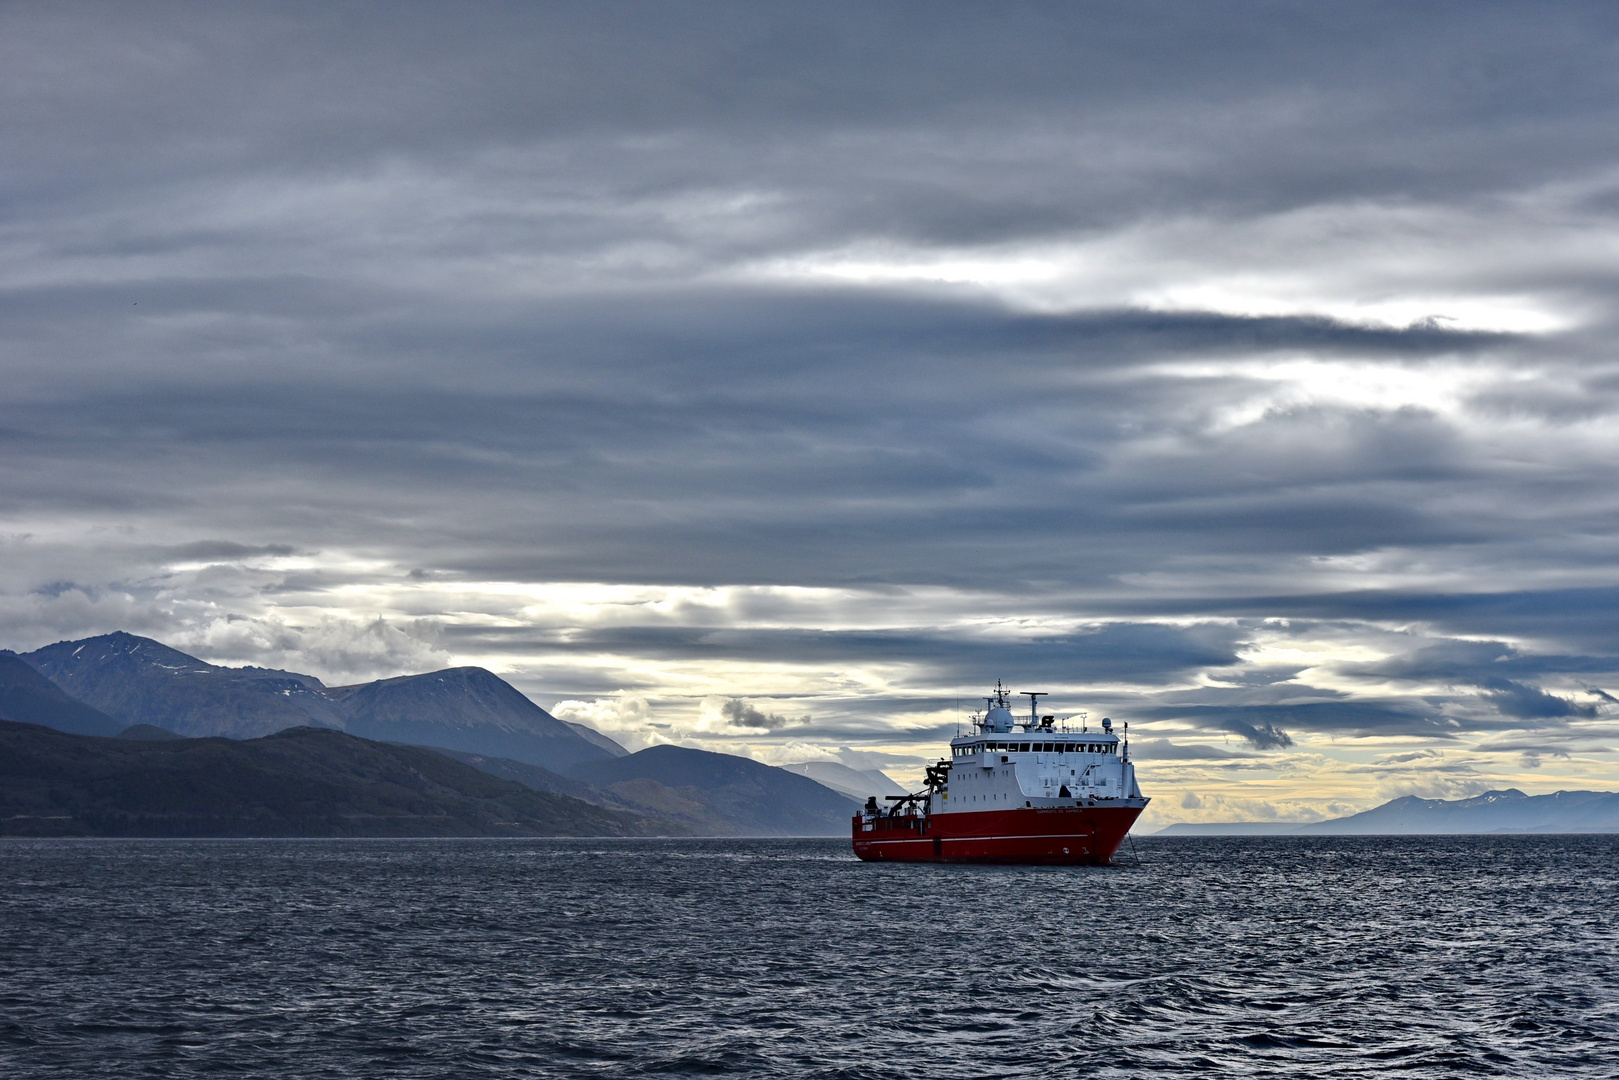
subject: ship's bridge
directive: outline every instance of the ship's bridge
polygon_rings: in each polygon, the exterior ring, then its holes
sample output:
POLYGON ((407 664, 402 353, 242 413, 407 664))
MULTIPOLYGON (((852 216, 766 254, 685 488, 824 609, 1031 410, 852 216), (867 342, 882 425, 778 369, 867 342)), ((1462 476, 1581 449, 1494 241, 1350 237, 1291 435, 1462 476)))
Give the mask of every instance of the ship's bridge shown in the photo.
POLYGON ((1006 733, 985 730, 951 740, 951 757, 930 769, 927 814, 1106 805, 1111 801, 1140 797, 1129 758, 1128 743, 1108 729, 1058 730, 1047 724, 1031 723, 1006 733))
POLYGON ((968 757, 983 753, 994 754, 1119 754, 1120 739, 1108 733, 1070 732, 1058 732, 1037 729, 1031 732, 1011 733, 1012 737, 1002 737, 998 732, 985 736, 972 736, 955 739, 951 744, 953 757, 968 757))

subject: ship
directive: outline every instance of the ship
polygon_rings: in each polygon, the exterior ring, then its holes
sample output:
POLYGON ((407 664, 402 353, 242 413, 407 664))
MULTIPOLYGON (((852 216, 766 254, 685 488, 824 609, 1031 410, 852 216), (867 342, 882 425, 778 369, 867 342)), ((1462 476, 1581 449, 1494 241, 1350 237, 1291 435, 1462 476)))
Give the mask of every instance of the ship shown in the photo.
POLYGON ((925 790, 888 798, 885 807, 873 795, 852 821, 853 851, 865 861, 1074 865, 1108 865, 1149 800, 1142 795, 1129 754, 1128 721, 1119 735, 1109 717, 1093 730, 1085 713, 1064 717, 1040 713, 1038 703, 1044 692, 1018 692, 1030 699, 1028 715, 1014 715, 1009 692, 997 681, 995 692, 985 698, 985 708, 971 717, 972 733, 951 740, 949 757, 925 769, 925 790))

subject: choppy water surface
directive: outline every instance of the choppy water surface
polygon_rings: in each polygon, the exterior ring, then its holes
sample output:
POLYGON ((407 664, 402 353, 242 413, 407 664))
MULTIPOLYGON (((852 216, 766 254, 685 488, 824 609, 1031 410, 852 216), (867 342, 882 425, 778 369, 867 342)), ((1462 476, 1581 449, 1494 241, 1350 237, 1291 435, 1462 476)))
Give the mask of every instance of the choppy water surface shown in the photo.
POLYGON ((16 1077, 252 1075, 450 1077, 627 1077, 652 1073, 798 1077, 1295 1076, 1619 1076, 1619 838, 1265 838, 1139 840, 1140 866, 1094 869, 862 865, 840 841, 732 841, 8 842, 0 845, 0 1076, 16 1077))

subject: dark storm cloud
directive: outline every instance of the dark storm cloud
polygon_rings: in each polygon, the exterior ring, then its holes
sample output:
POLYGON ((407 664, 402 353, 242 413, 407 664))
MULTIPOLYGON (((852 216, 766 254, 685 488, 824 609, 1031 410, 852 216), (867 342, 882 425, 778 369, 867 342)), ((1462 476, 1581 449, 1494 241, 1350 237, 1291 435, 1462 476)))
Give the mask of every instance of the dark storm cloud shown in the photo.
POLYGON ((444 630, 460 647, 548 662, 590 654, 840 665, 876 658, 951 684, 1015 669, 1019 678, 1180 685, 1210 675, 1256 696, 1164 699, 1145 711, 1277 749, 1299 732, 1447 735, 1484 719, 1421 701, 1260 701, 1276 670, 1247 671, 1239 653, 1257 619, 1427 628, 1407 656, 1339 669, 1346 678, 1454 685, 1497 722, 1585 719, 1593 708, 1550 680, 1604 683, 1617 671, 1613 537, 1619 529, 1611 460, 1593 430, 1619 410, 1619 375, 1608 344, 1619 274, 1594 251, 1619 214, 1608 177, 1619 160, 1619 13, 1605 5, 838 5, 58 5, 0 9, 0 174, 7 210, 0 245, 0 528, 5 594, 86 603, 27 617, 101 631, 89 598, 129 596, 116 618, 162 618, 138 605, 177 586, 165 566, 348 551, 371 569, 293 569, 255 581, 256 596, 332 597, 345 582, 573 581, 957 588, 1017 598, 1037 614, 1118 621, 1076 633, 636 626, 555 633, 464 624, 444 630), (1195 310, 1198 302, 1017 304, 981 286, 830 284, 783 270, 825 251, 870 261, 1037 243, 1096 244, 1104 280, 1189 265, 1303 281, 1317 247, 1370 230, 1386 234, 1374 263, 1413 266, 1408 279, 1335 282, 1345 295, 1427 288, 1490 302, 1528 294, 1580 319, 1561 333, 1452 332, 1442 307, 1402 328, 1355 324, 1326 312, 1259 317, 1195 310), (1546 256, 1541 234, 1480 229, 1519 216, 1598 237, 1578 258, 1546 256), (1266 365, 1337 365, 1327 393, 1290 392, 1266 365), (1357 558, 1383 581, 1411 572, 1470 586, 1360 588, 1357 558), (1367 363, 1396 381, 1451 390, 1374 393, 1367 363), (1449 251, 1444 238, 1484 231, 1496 247, 1449 251), (1591 584, 1546 589, 1545 568, 1581 575, 1591 584), (1132 236, 1184 227, 1150 252, 1132 236), (1311 575, 1343 559, 1332 587, 1311 575))

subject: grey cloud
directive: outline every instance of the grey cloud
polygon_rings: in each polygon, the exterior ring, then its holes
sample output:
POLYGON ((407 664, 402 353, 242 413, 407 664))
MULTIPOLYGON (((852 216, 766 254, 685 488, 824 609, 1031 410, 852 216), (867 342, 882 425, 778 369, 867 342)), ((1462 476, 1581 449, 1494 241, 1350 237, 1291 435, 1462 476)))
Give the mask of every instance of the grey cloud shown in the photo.
POLYGON ((448 10, 436 5, 375 10, 290 4, 235 9, 193 7, 12 9, 6 17, 8 142, 88 187, 86 160, 141 179, 184 167, 207 176, 227 167, 349 168, 394 157, 447 158, 549 142, 629 144, 623 156, 672 158, 656 176, 662 184, 701 185, 704 157, 744 142, 759 173, 806 172, 799 188, 833 188, 831 173, 855 166, 871 196, 840 209, 858 224, 952 238, 1044 232, 1056 225, 1095 221, 1101 209, 1158 211, 1194 200, 1246 208, 1372 192, 1394 196, 1467 193, 1603 160, 1613 78, 1605 49, 1613 13, 1587 4, 1534 13, 1509 4, 1453 11, 1389 5, 1287 17, 1283 8, 1088 7, 932 5, 923 21, 904 8, 827 4, 801 10, 713 4, 698 12, 655 5, 448 10), (877 150, 899 146, 911 170, 859 166, 877 150), (1089 199, 1064 198, 1080 177, 1091 182, 1089 199), (81 141, 47 139, 65 122, 81 141))
POLYGON ((1154 682, 1207 667, 1235 665, 1234 633, 1227 627, 1182 628, 1147 624, 1111 624, 1070 635, 1023 638, 979 637, 923 631, 835 631, 677 627, 628 627, 571 631, 564 637, 496 627, 446 626, 443 637, 464 649, 512 651, 517 653, 620 652, 663 658, 827 663, 896 662, 916 665, 919 679, 976 687, 997 670, 1026 679, 1068 681, 1086 679, 1154 682))
POLYGON ((1405 753, 1380 756, 1373 764, 1384 765, 1408 764, 1415 762, 1430 762, 1443 757, 1439 752, 1431 750, 1422 750, 1405 753))
POLYGON ((160 549, 157 553, 162 559, 178 561, 212 561, 235 560, 268 556, 289 556, 297 553, 297 548, 289 544, 263 544, 253 545, 221 540, 202 540, 160 549))
POLYGON ((1535 738, 1516 735, 1506 738, 1488 740, 1473 747, 1473 752, 1482 754, 1505 753, 1525 753, 1569 759, 1573 753, 1603 753, 1610 752, 1607 748, 1592 744, 1582 737, 1569 733, 1562 733, 1562 738, 1545 738, 1537 733, 1535 738))
POLYGON ((1447 740, 1454 737, 1455 723, 1400 702, 1387 704, 1361 701, 1333 701, 1278 705, 1161 705, 1142 710, 1142 720, 1181 720, 1206 729, 1238 734, 1258 748, 1272 748, 1289 745, 1290 737, 1281 726, 1323 733, 1349 735, 1414 735, 1447 740))
POLYGON ((1515 646, 1499 641, 1454 639, 1427 640, 1393 657, 1372 663, 1338 665, 1338 670, 1354 675, 1407 680, 1440 680, 1486 686, 1494 680, 1510 677, 1522 678, 1553 674, 1571 674, 1609 671, 1613 669, 1614 657, 1527 653, 1515 646))
POLYGON ((1238 759, 1250 759, 1257 756, 1249 753, 1193 744, 1176 744, 1167 739, 1135 740, 1132 746, 1132 754, 1145 761, 1214 761, 1238 759))
POLYGON ((732 725, 741 728, 763 729, 769 731, 776 731, 784 728, 807 725, 811 720, 808 716, 797 718, 764 711, 753 705, 740 699, 733 698, 724 702, 721 708, 721 713, 732 725))
POLYGON ((1255 725, 1233 717, 1218 721, 1220 728, 1239 735, 1257 749, 1283 749, 1293 745, 1293 740, 1288 733, 1270 722, 1255 725))
POLYGON ((1567 717, 1594 718, 1597 714, 1596 707, 1578 705, 1566 699, 1524 684, 1505 679, 1491 679, 1483 684, 1482 694, 1504 715, 1525 719, 1547 719, 1567 717))
MULTIPOLYGON (((1418 681, 1435 680, 1472 687, 1502 715, 1526 720, 1597 716, 1597 706, 1578 703, 1520 680, 1524 676, 1614 671, 1616 660, 1611 657, 1525 654, 1504 642, 1448 640, 1425 645, 1377 663, 1340 665, 1340 670, 1357 675, 1418 681)), ((1599 690, 1586 691, 1610 703, 1612 699, 1599 690)))
MULTIPOLYGON (((1499 642, 1458 642, 1440 645, 1435 653, 1430 642, 1413 642, 1412 656, 1364 668, 1343 667, 1398 678, 1430 678, 1460 671, 1529 674, 1606 672, 1616 670, 1612 642, 1619 633, 1619 588, 1596 584, 1589 586, 1552 589, 1511 588, 1448 593, 1414 590, 1347 589, 1339 592, 1284 595, 1269 592, 1233 597, 1140 598, 1098 605, 1118 615, 1148 615, 1174 612, 1251 618, 1284 617, 1323 621, 1363 620, 1394 624, 1422 623, 1435 633, 1474 636, 1508 635, 1537 639, 1559 646, 1590 650, 1588 654, 1524 654, 1499 642), (1503 667, 1494 667, 1495 657, 1506 657, 1503 667)), ((1535 553, 1538 560, 1562 557, 1555 540, 1547 540, 1547 551, 1535 553)))

